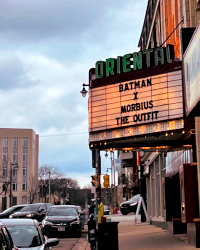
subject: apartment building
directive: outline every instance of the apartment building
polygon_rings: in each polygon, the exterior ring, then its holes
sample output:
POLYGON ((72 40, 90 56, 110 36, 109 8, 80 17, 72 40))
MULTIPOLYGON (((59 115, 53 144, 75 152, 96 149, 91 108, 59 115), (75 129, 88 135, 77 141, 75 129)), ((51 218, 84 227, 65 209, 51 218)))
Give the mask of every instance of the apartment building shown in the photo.
POLYGON ((0 187, 0 209, 4 210, 8 207, 13 205, 20 204, 32 203, 37 201, 38 173, 38 167, 39 139, 39 135, 35 133, 35 131, 31 129, 22 129, 4 128, 0 128, 0 180, 1 178, 0 187))

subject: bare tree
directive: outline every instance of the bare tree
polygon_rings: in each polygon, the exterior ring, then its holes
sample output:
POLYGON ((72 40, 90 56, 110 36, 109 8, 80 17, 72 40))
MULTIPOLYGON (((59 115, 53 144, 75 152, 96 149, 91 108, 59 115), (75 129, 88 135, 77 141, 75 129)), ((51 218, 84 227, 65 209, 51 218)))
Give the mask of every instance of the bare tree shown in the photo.
POLYGON ((65 174, 61 172, 60 172, 55 168, 51 166, 45 165, 44 165, 40 167, 39 172, 39 177, 41 182, 41 179, 44 184, 41 188, 42 194, 45 198, 48 194, 49 186, 49 171, 51 171, 50 179, 50 183, 51 189, 50 187, 51 194, 56 194, 56 192, 58 192, 62 198, 66 198, 68 192, 67 190, 72 188, 73 189, 80 189, 77 180, 68 177, 64 178, 65 174))
POLYGON ((51 172, 51 176, 50 174, 51 179, 55 179, 63 177, 63 173, 60 172, 55 168, 51 166, 47 165, 42 165, 39 169, 39 178, 45 180, 47 180, 49 177, 49 172, 51 172))
POLYGON ((91 189, 91 184, 88 184, 84 186, 83 189, 91 189))
POLYGON ((28 184, 28 188, 27 192, 28 190, 29 200, 30 204, 34 203, 37 198, 38 190, 38 180, 34 177, 32 176, 29 180, 28 184))

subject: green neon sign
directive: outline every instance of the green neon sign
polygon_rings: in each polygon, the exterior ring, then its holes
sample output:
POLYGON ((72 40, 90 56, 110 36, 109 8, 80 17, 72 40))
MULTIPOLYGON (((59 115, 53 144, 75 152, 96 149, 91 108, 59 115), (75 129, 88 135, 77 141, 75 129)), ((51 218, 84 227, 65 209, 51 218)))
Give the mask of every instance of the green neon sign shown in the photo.
POLYGON ((126 54, 123 56, 118 56, 117 59, 113 58, 109 58, 104 61, 97 61, 95 65, 95 71, 96 79, 102 78, 129 72, 132 71, 139 70, 168 63, 172 63, 174 60, 174 46, 172 45, 168 45, 165 47, 160 47, 153 49, 148 49, 148 50, 131 53, 126 54))

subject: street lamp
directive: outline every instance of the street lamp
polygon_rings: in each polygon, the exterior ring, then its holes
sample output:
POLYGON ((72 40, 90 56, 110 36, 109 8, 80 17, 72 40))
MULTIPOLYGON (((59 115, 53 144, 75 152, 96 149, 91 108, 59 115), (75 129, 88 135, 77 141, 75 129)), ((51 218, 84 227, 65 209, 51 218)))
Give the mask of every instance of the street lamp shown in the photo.
POLYGON ((87 84, 83 83, 83 89, 79 92, 81 93, 83 97, 87 97, 86 96, 88 92, 85 88, 85 86, 89 86, 89 84, 87 84))
POLYGON ((41 189, 42 193, 42 203, 43 201, 43 185, 45 185, 45 184, 41 178, 40 180, 40 184, 38 184, 42 186, 42 191, 41 189))
POLYGON ((17 169, 19 167, 18 164, 19 163, 10 163, 10 208, 12 205, 12 181, 13 167, 14 165, 17 169))

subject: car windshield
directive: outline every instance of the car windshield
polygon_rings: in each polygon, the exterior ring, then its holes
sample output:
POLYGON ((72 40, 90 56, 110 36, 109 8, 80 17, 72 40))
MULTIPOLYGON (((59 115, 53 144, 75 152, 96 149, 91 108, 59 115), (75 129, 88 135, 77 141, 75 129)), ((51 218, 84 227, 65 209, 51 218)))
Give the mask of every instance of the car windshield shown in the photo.
POLYGON ((69 207, 71 208, 63 207, 54 207, 50 208, 50 209, 48 213, 48 216, 78 216, 78 213, 76 208, 69 207))
POLYGON ((104 205, 104 210, 108 210, 108 206, 104 205))
POLYGON ((41 205, 31 204, 33 205, 27 205, 26 207, 22 208, 20 212, 28 212, 26 211, 30 212, 33 212, 38 210, 41 205))
POLYGON ((25 248, 41 246, 42 244, 41 238, 39 233, 36 227, 31 225, 27 226, 28 225, 9 225, 7 227, 12 237, 14 244, 17 248, 25 248))
POLYGON ((81 210, 81 207, 80 206, 76 206, 76 207, 80 213, 81 210))
POLYGON ((130 199, 130 201, 135 202, 137 202, 139 200, 140 196, 141 195, 138 195, 134 196, 134 197, 130 199))
POLYGON ((16 207, 11 207, 7 209, 2 212, 3 213, 5 213, 13 211, 15 208, 16 207))

